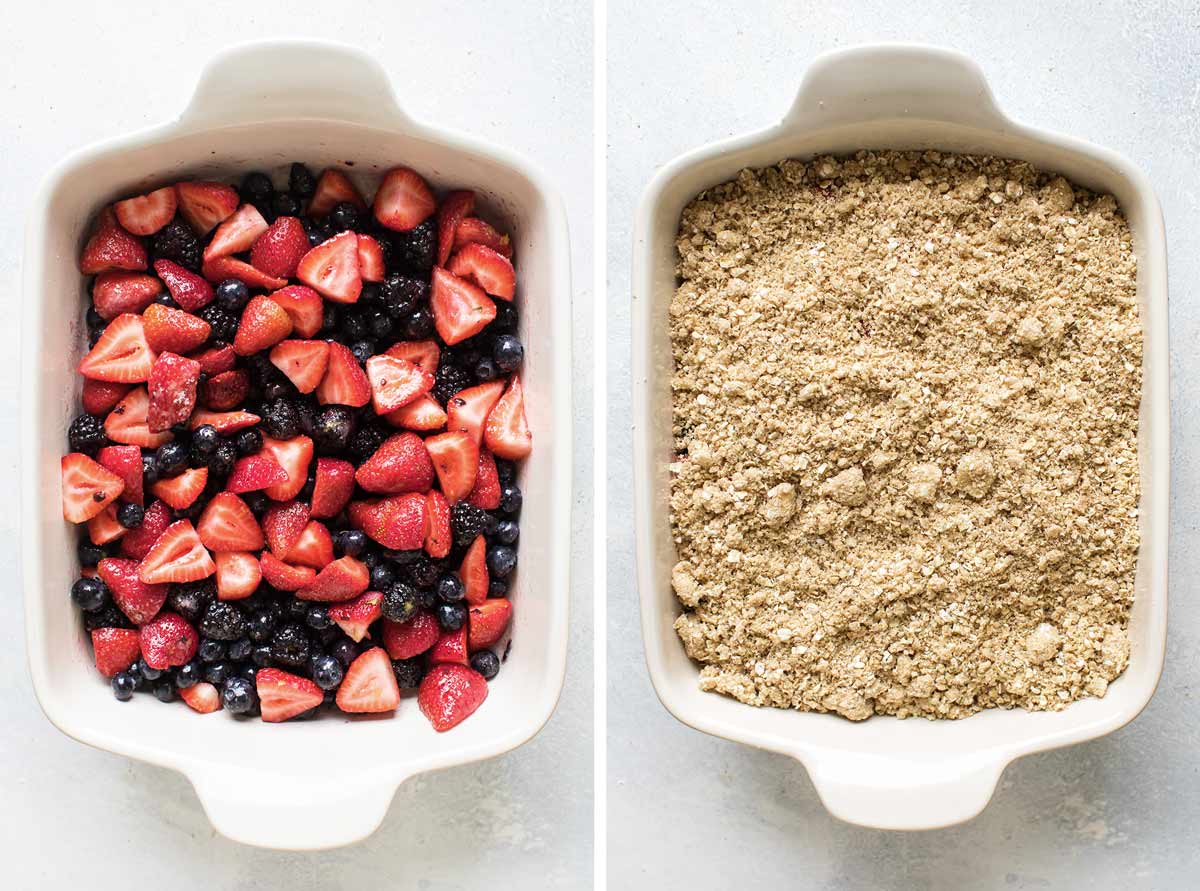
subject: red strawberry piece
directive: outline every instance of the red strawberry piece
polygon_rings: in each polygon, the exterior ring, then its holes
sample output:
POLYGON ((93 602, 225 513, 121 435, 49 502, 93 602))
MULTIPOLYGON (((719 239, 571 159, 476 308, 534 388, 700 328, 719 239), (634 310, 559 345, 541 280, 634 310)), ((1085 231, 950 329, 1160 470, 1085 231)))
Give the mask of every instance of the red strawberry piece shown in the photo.
POLYGON ((445 266, 453 248, 457 230, 462 220, 474 211, 475 195, 472 190, 456 190, 448 193, 437 211, 438 245, 437 266, 445 266))
POLYGON ((260 420, 259 416, 243 411, 214 412, 201 410, 197 410, 193 414, 189 425, 192 430, 204 425, 213 426, 219 434, 226 435, 256 425, 260 420))
POLYGON ((491 646, 501 639, 509 624, 512 616, 512 604, 507 598, 490 598, 480 604, 470 606, 468 613, 468 645, 471 652, 491 646))
POLYGON ((139 561, 119 558, 104 558, 97 565, 97 573, 107 586, 117 607, 136 625, 144 625, 158 614, 166 600, 169 588, 164 584, 149 584, 142 582, 138 575, 139 561))
POLYGON ((254 454, 242 458, 238 460, 226 484, 226 491, 238 494, 265 489, 288 482, 288 474, 273 457, 268 455, 254 454))
POLYGON ((382 639, 383 645, 391 658, 398 660, 410 659, 427 651, 436 643, 441 634, 440 626, 432 613, 423 611, 402 623, 392 621, 385 618, 383 622, 382 639))
POLYGON ((440 349, 435 340, 423 340, 419 341, 400 341, 385 351, 384 355, 407 360, 429 374, 434 376, 438 367, 440 355, 440 349))
POLYGON ((200 390, 201 401, 209 409, 220 411, 231 410, 242 404, 247 397, 250 387, 249 373, 244 369, 236 369, 211 376, 205 381, 200 390))
POLYGON ((114 207, 116 217, 121 226, 133 235, 144 236, 152 235, 168 224, 174 217, 177 205, 176 193, 173 187, 168 186, 137 197, 117 202, 114 207))
POLYGON ((353 492, 355 484, 355 468, 350 462, 338 459, 321 457, 317 459, 314 490, 312 495, 311 516, 315 518, 335 518, 346 506, 353 492))
POLYGON ((329 343, 317 340, 284 340, 273 347, 269 353, 270 360, 293 384, 299 392, 307 394, 313 392, 323 379, 329 360, 329 343))
POLYGON ((426 494, 426 505, 427 527, 424 544, 425 551, 432 557, 440 559, 447 556, 452 546, 451 517, 450 507, 444 495, 434 489, 426 494))
POLYGON ((427 438, 424 443, 436 471, 441 490, 451 504, 464 498, 473 490, 479 462, 479 447, 465 431, 452 431, 427 438))
POLYGON ((156 355, 147 342, 141 317, 127 312, 112 320, 104 330, 99 339, 80 363, 78 371, 86 377, 115 383, 133 383, 144 382, 149 378, 156 355))
POLYGON ((207 482, 208 467, 186 469, 175 477, 161 479, 152 484, 151 493, 176 510, 183 510, 191 506, 203 491, 207 482))
POLYGON ((273 458, 288 475, 288 481, 266 487, 265 492, 268 497, 276 501, 285 501, 295 498, 307 480, 308 469, 313 457, 313 442, 308 436, 300 435, 288 440, 277 440, 264 435, 262 448, 259 453, 273 458))
POLYGON ((317 575, 311 584, 297 592, 297 597, 301 599, 326 602, 335 602, 347 600, 363 593, 369 585, 369 572, 365 564, 352 557, 345 556, 326 565, 317 575))
POLYGON ((138 447, 130 445, 105 446, 97 452, 97 461, 104 467, 122 479, 124 487, 120 497, 121 501, 141 505, 143 501, 143 468, 141 451, 138 447))
POLYGON ((358 407, 365 405, 371 398, 371 389, 369 379, 349 349, 344 345, 334 342, 329 342, 329 358, 326 373, 316 392, 318 402, 323 405, 336 404, 358 407))
POLYGON ((170 524, 172 520, 171 510, 164 502, 155 500, 146 508, 142 523, 139 527, 129 530, 121 540, 121 554, 136 561, 140 561, 170 524))
POLYGON ((218 283, 227 279, 236 279, 244 283, 249 287, 273 290, 283 288, 288 284, 286 279, 270 276, 246 262, 233 257, 218 257, 203 262, 201 272, 208 281, 218 283))
POLYGON ((139 240, 121 227, 111 208, 105 208, 100 215, 96 230, 85 245, 79 264, 80 271, 87 276, 115 269, 141 271, 147 269, 147 254, 144 246, 139 240))
POLYGON ((357 240, 358 259, 360 276, 364 281, 373 282, 379 282, 383 280, 385 269, 383 252, 380 243, 373 237, 369 235, 359 234, 357 240))
POLYGON ((211 329, 208 323, 191 314, 159 304, 153 304, 145 309, 142 318, 146 340, 151 349, 157 352, 168 351, 182 354, 198 348, 208 339, 211 329))
POLYGON ((170 525, 143 559, 138 571, 139 579, 148 584, 157 584, 165 582, 178 583, 194 581, 208 577, 215 572, 215 564, 200 540, 190 521, 182 520, 170 525))
POLYGON ((318 217, 326 215, 339 203, 348 202, 360 210, 366 210, 367 204, 348 177, 341 171, 330 168, 323 171, 319 179, 308 209, 309 216, 318 217))
POLYGON ((269 228, 268 224, 256 207, 250 204, 245 204, 218 226, 203 254, 203 259, 207 260, 242 253, 250 249, 269 228))
POLYGON ((209 714, 220 710, 222 706, 220 693, 213 684, 201 681, 179 691, 180 698, 194 711, 201 714, 209 714))
POLYGON ((371 624, 380 618, 382 594, 378 592, 367 592, 350 602, 333 606, 328 609, 328 615, 353 641, 359 642, 368 635, 368 629, 371 624))
POLYGON ((106 627, 94 629, 91 633, 96 668, 105 677, 109 678, 129 668, 141 655, 138 631, 131 629, 127 629, 106 627))
POLYGON ((477 334, 496 317, 496 306, 482 289, 440 267, 434 267, 429 305, 433 313, 437 332, 448 345, 454 345, 477 334))
POLYGON ((173 436, 169 432, 155 433, 150 431, 147 420, 150 400, 145 387, 138 387, 127 394, 108 415, 104 423, 106 435, 111 441, 148 448, 155 448, 171 440, 173 436))
POLYGON ((281 560, 269 551, 264 551, 259 557, 260 567, 262 578, 273 587, 285 591, 297 591, 312 584, 318 574, 312 567, 292 565, 281 560))
POLYGON ((257 520, 251 510, 238 495, 228 492, 219 492, 213 496, 203 510, 197 525, 197 534, 206 548, 213 552, 254 551, 264 547, 264 538, 257 520))
POLYGON ((390 425, 423 432, 430 432, 442 429, 447 424, 447 414, 434 397, 424 394, 401 408, 387 414, 383 417, 390 425))
POLYGON ((266 295, 257 295, 250 300, 243 312, 233 344, 234 351, 242 356, 248 356, 271 347, 288 337, 292 330, 292 322, 286 311, 266 295))
POLYGON ((106 320, 110 320, 124 313, 140 313, 154 301, 163 290, 162 282, 154 276, 139 272, 117 271, 101 272, 93 281, 92 290, 92 300, 97 313, 106 320))
POLYGON ((259 587, 262 576, 259 561, 255 554, 248 552, 227 551, 214 554, 215 561, 218 598, 223 601, 243 599, 254 593, 259 587))
POLYGON ((489 295, 508 301, 513 299, 515 291, 515 271, 510 261, 501 254, 488 247, 478 244, 470 244, 461 249, 451 260, 448 270, 459 277, 473 281, 489 295))
POLYGON ((338 234, 307 251, 298 264, 295 275, 303 283, 310 286, 325 298, 338 303, 355 303, 361 293, 362 281, 359 269, 357 234, 347 231, 338 234))
POLYGON ((466 552, 459 570, 459 575, 464 585, 466 602, 470 605, 477 605, 487 600, 490 583, 486 562, 486 541, 483 535, 478 535, 466 552))
POLYGON ((434 468, 422 439, 415 434, 406 432, 389 437, 357 470, 356 480, 364 490, 375 493, 394 494, 406 492, 427 492, 433 484, 434 468))
POLYGON ((426 182, 413 170, 403 167, 396 167, 387 172, 374 198, 374 216, 383 226, 396 231, 409 231, 433 215, 436 209, 436 201, 426 182))
POLYGON ((477 710, 487 697, 488 691, 487 683, 483 676, 468 667, 456 664, 440 664, 432 668, 422 680, 418 692, 418 706, 437 732, 444 732, 459 724, 477 710))
POLYGON ((288 552, 297 542, 309 520, 309 507, 300 501, 290 501, 284 503, 271 505, 264 514, 262 520, 262 529, 271 552, 281 559, 285 559, 288 552))
POLYGON ((271 276, 289 278, 295 275, 300 260, 309 250, 311 246, 308 237, 300 220, 293 216, 284 216, 276 219, 254 242, 251 252, 251 265, 271 276))
POLYGON ((416 550, 423 547, 426 529, 426 499, 421 493, 408 493, 372 502, 352 502, 348 507, 352 523, 368 536, 386 548, 397 550, 416 550))
POLYGON ((313 519, 307 523, 299 537, 286 553, 285 559, 290 563, 311 567, 317 570, 322 569, 332 561, 334 556, 332 539, 326 527, 313 519))
POLYGON ((368 359, 366 365, 366 373, 371 386, 373 406, 376 414, 387 414, 400 408, 432 389, 435 377, 407 360, 379 354, 368 359))
POLYGON ((143 659, 150 667, 162 670, 184 664, 194 656, 198 648, 199 638, 194 628, 181 616, 172 612, 162 612, 142 626, 139 633, 140 647, 143 659))
POLYGON ((117 511, 116 504, 112 503, 107 506, 98 514, 87 521, 88 532, 91 542, 96 545, 103 545, 120 538, 127 530, 121 526, 117 519, 117 511))
POLYGON ((96 516, 122 493, 124 486, 122 478, 83 453, 71 453, 61 459, 63 517, 69 522, 82 523, 96 516))
POLYGON ((429 652, 428 660, 431 665, 450 663, 469 665, 469 660, 467 646, 468 631, 465 626, 456 631, 442 633, 429 652))
POLYGON ((324 700, 324 692, 312 681, 278 669, 264 668, 257 672, 255 680, 263 720, 272 723, 285 721, 320 705, 324 700))
POLYGON ((468 497, 468 502, 474 506, 487 510, 494 510, 498 508, 501 500, 501 491, 496 464, 492 455, 485 448, 480 450, 478 469, 474 486, 468 497))
POLYGON ((484 221, 476 217, 466 217, 459 224, 455 233, 454 250, 458 250, 470 243, 478 243, 490 248, 510 259, 512 255, 512 246, 508 235, 501 233, 484 221))
POLYGON ((451 431, 460 430, 468 432, 477 444, 482 443, 484 427, 488 416, 504 392, 505 386, 504 381, 492 381, 459 391, 447 403, 447 429, 451 431))
POLYGON ((519 377, 514 375, 510 380, 507 390, 489 414, 485 425, 484 440, 488 448, 497 456, 511 460, 518 460, 527 456, 532 450, 532 436, 526 419, 523 402, 523 392, 519 377))
POLYGON ((349 713, 378 713, 394 710, 400 703, 400 693, 393 669, 386 652, 381 647, 375 647, 359 655, 350 665, 336 695, 336 705, 343 711, 349 713))
POLYGON ((121 401, 131 389, 131 385, 84 379, 81 397, 83 408, 87 413, 95 415, 105 415, 121 401))
POLYGON ((200 363, 202 373, 212 376, 233 370, 236 364, 237 355, 231 346, 227 344, 219 347, 212 347, 190 357, 200 363))
POLYGON ((203 277, 169 260, 159 260, 154 263, 154 269, 167 288, 172 297, 181 309, 188 312, 194 312, 211 302, 215 295, 212 285, 203 277))
POLYGON ((165 352, 156 357, 148 383, 148 391, 150 399, 147 418, 148 426, 151 432, 162 432, 174 425, 188 420, 195 406, 197 385, 200 372, 199 363, 171 352, 165 352))
POLYGON ((319 294, 311 288, 301 285, 290 285, 273 292, 270 296, 272 300, 284 308, 293 322, 294 332, 301 337, 310 338, 317 334, 323 326, 324 303, 319 294))
POLYGON ((191 227, 200 235, 205 235, 220 223, 235 213, 238 207, 239 199, 237 192, 233 187, 217 182, 180 182, 175 185, 179 212, 191 227))

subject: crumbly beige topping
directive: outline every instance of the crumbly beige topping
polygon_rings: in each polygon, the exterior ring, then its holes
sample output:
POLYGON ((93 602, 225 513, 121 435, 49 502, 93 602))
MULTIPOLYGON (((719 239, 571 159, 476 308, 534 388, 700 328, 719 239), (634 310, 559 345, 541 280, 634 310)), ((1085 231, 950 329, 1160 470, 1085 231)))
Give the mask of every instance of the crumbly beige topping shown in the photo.
POLYGON ((689 655, 702 663, 701 686, 755 705, 833 712, 857 721, 876 714, 956 719, 993 706, 1056 710, 1085 695, 1100 696, 1128 662, 1127 628, 1139 538, 1137 432, 1142 347, 1130 230, 1111 195, 1096 196, 1022 162, 933 152, 865 152, 751 171, 703 193, 684 209, 678 239, 680 284, 671 306, 676 460, 670 501, 678 558, 672 585, 685 610, 675 625, 689 655))

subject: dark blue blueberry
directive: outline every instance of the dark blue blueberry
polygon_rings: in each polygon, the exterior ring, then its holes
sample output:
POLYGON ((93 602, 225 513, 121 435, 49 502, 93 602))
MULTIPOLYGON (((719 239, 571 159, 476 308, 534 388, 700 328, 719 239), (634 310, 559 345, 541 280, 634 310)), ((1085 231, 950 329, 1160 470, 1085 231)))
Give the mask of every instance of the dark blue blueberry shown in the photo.
POLYGON ((519 368, 523 360, 523 347, 520 341, 514 336, 510 334, 501 334, 494 339, 492 350, 492 357, 498 370, 503 373, 511 373, 519 368))
POLYGON ((340 327, 340 312, 334 304, 326 302, 323 313, 321 333, 327 336, 331 335, 340 327))
POLYGON ((302 163, 296 161, 290 165, 288 187, 290 192, 299 198, 310 198, 316 190, 317 181, 311 171, 302 163))
POLYGON ((489 357, 481 357, 474 365, 474 373, 477 380, 481 382, 487 382, 496 378, 498 374, 497 368, 494 362, 489 357))
POLYGON ((330 650, 331 655, 344 665, 348 667, 358 655, 358 648, 354 641, 348 638, 344 638, 334 643, 330 650))
POLYGON ((89 305, 85 315, 85 321, 90 332, 98 331, 102 332, 108 323, 98 312, 95 307, 89 305))
POLYGON ((270 643, 258 643, 252 651, 251 656, 254 665, 258 667, 266 667, 271 664, 272 654, 270 643))
POLYGON ((345 669, 342 663, 337 657, 327 654, 323 654, 313 659, 312 670, 312 680, 323 690, 330 690, 336 688, 342 681, 345 669))
POLYGON ((376 340, 386 340, 392 335, 394 326, 393 319, 385 312, 376 312, 371 314, 369 321, 369 329, 371 337, 376 340))
POLYGON ((370 569, 370 586, 372 590, 380 591, 385 589, 395 581, 395 572, 390 565, 385 562, 379 562, 370 569))
POLYGON ((228 647, 228 655, 230 659, 236 662, 240 662, 248 658, 253 648, 253 644, 249 639, 244 637, 230 643, 228 647))
POLYGON ((374 341, 364 339, 362 340, 357 340, 350 344, 350 351, 360 365, 364 365, 376 352, 376 347, 374 341))
POLYGON ((132 624, 121 610, 114 603, 109 603, 95 611, 83 613, 84 625, 85 629, 90 632, 99 628, 131 628, 132 624))
POLYGON ((516 544, 519 538, 519 525, 516 520, 508 519, 504 519, 499 521, 496 525, 493 537, 498 543, 506 545, 512 545, 516 544))
POLYGON ((359 226, 360 218, 358 208, 352 202, 339 202, 330 212, 328 220, 331 229, 336 233, 355 229, 359 226))
POLYGON ((424 552, 418 548, 414 550, 389 550, 384 552, 385 558, 391 561, 398 566, 405 566, 414 562, 424 557, 424 552))
POLYGON ((157 463, 153 454, 142 454, 143 485, 147 488, 155 482, 157 482, 159 477, 157 463))
POLYGON ((311 603, 292 596, 284 602, 284 615, 291 619, 302 621, 306 619, 311 603))
POLYGON ((205 680, 215 685, 219 685, 234 674, 236 667, 234 663, 225 659, 213 662, 205 666, 204 675, 205 680))
POLYGON ((465 587, 457 575, 448 572, 439 578, 436 585, 436 591, 440 600, 446 603, 457 603, 465 599, 465 587))
POLYGON ((286 192, 278 192, 273 197, 271 206, 271 210, 276 217, 283 216, 297 216, 300 211, 300 202, 296 197, 286 192))
POLYGON ((175 701, 177 697, 177 690, 174 684, 169 680, 164 680, 154 685, 153 692, 156 698, 161 702, 168 703, 175 701))
POLYGON ((252 711, 257 700, 257 696, 254 684, 249 680, 240 676, 234 676, 224 680, 221 693, 222 702, 226 710, 233 714, 246 714, 252 711))
POLYGON ((251 428, 240 432, 237 436, 235 442, 238 454, 242 456, 246 456, 257 453, 262 447, 263 443, 261 432, 254 428, 251 428))
POLYGON ((144 518, 144 509, 139 505, 131 503, 125 503, 120 506, 117 511, 117 519, 119 524, 126 529, 131 529, 140 527, 144 518))
POLYGON ((164 674, 163 670, 150 667, 143 659, 139 659, 134 664, 130 671, 136 669, 146 681, 155 681, 161 678, 164 674))
POLYGON ((491 680, 498 674, 500 667, 500 659, 490 650, 484 649, 473 653, 470 658, 470 666, 487 680, 491 680))
POLYGON ((106 557, 106 552, 102 547, 92 544, 90 541, 84 540, 79 545, 77 549, 77 556, 82 567, 95 567, 99 561, 106 557))
MULTIPOLYGON (((249 681, 253 684, 255 683, 257 674, 259 667, 257 663, 252 662, 242 664, 238 670, 237 676, 241 677, 249 681)), ((269 653, 267 657, 269 661, 269 653)))
POLYGON ((170 476, 184 469, 187 463, 188 455, 188 447, 179 442, 168 442, 158 447, 155 453, 156 469, 160 478, 170 476))
POLYGON ((266 495, 261 491, 247 492, 242 497, 244 501, 256 517, 261 517, 270 506, 270 502, 266 495))
POLYGON ((80 609, 89 613, 100 609, 108 602, 109 594, 107 587, 100 578, 85 578, 78 578, 73 584, 70 591, 71 598, 80 609))
POLYGON ((362 286, 357 304, 364 307, 376 307, 382 303, 382 288, 379 282, 370 282, 364 281, 362 286))
POLYGON ((267 610, 258 610, 251 615, 246 624, 246 634, 252 643, 263 643, 269 641, 275 626, 277 617, 271 612, 267 610))
POLYGON ((436 606, 434 612, 439 625, 444 631, 456 631, 462 628, 467 619, 467 608, 461 604, 440 603, 436 606))
POLYGON ((523 501, 522 493, 519 487, 514 483, 502 484, 499 509, 502 513, 512 516, 518 514, 521 509, 523 501))
POLYGON ((493 598, 499 598, 507 596, 508 592, 508 583, 500 579, 491 579, 489 582, 488 597, 493 598))
POLYGON ((111 678, 111 685, 115 698, 120 701, 127 701, 131 699, 138 686, 137 680, 132 673, 125 671, 118 673, 111 678))
POLYGON ((391 621, 400 622, 406 621, 414 615, 418 608, 418 594, 411 586, 396 581, 385 590, 381 604, 381 611, 383 616, 391 621))
POLYGON ((197 655, 200 660, 205 663, 209 663, 216 662, 225 658, 227 654, 227 645, 222 641, 205 638, 201 640, 198 648, 197 655))
POLYGON ((328 609, 320 605, 311 605, 307 611, 305 617, 305 621, 308 627, 318 631, 327 629, 335 625, 333 621, 329 616, 328 609))
POLYGON ((177 688, 182 689, 189 688, 202 680, 204 673, 204 666, 198 659, 194 658, 176 669, 174 675, 174 681, 177 688))
POLYGON ((222 440, 218 444, 206 463, 209 469, 209 484, 218 484, 232 473, 238 457, 238 452, 233 443, 222 440))
POLYGON ((179 307, 169 292, 165 291, 157 296, 154 300, 154 303, 166 307, 174 309, 179 309, 179 307))
POLYGON ((203 424, 195 429, 192 433, 192 447, 200 454, 206 457, 213 454, 221 440, 216 428, 209 424, 203 424))
POLYGON ((497 458, 495 462, 497 469, 497 475, 500 482, 503 485, 515 483, 516 479, 517 469, 514 462, 504 459, 497 458))
POLYGON ((496 301, 496 307, 497 311, 494 319, 488 327, 489 333, 512 333, 516 331, 518 324, 518 312, 511 302, 503 301, 496 301))
POLYGON ((341 331, 347 340, 357 340, 366 337, 369 331, 369 324, 367 316, 362 312, 355 310, 348 310, 343 313, 341 324, 341 331))
POLYGON ((417 340, 424 339, 430 336, 434 330, 434 319, 431 312, 423 307, 417 307, 406 316, 403 321, 403 331, 406 338, 417 340))
POLYGON ((343 555, 354 557, 361 556, 367 545, 367 537, 361 530, 353 529, 338 531, 333 538, 335 548, 343 555))
POLYGON ((243 200, 253 204, 258 208, 264 208, 268 206, 272 194, 274 190, 272 182, 268 175, 260 171, 252 171, 245 176, 242 182, 241 193, 243 200))
POLYGON ((231 313, 240 313, 249 301, 250 295, 248 286, 239 280, 233 279, 228 279, 218 284, 215 289, 215 301, 218 306, 231 313))
POLYGON ((403 689, 413 689, 418 687, 425 673, 424 662, 420 657, 406 660, 393 660, 392 665, 398 686, 403 689))
POLYGON ((517 566, 517 550, 505 545, 493 545, 487 548, 486 560, 489 576, 499 578, 506 578, 517 566))

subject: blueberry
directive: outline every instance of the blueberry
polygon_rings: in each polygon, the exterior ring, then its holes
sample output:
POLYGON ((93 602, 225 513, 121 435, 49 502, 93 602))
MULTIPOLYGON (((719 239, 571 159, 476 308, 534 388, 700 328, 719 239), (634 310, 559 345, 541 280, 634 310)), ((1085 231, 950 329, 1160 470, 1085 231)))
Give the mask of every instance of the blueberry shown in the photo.
POLYGON ((515 483, 517 470, 514 462, 504 459, 498 459, 495 460, 499 482, 503 485, 515 483))
POLYGON ((122 671, 112 677, 111 682, 113 693, 116 699, 120 701, 127 701, 131 699, 138 685, 137 681, 133 674, 127 671, 122 671))
POLYGON ((282 398, 275 398, 267 407, 266 413, 261 425, 268 435, 276 439, 286 440, 294 438, 299 433, 299 416, 294 406, 290 400, 282 398))
POLYGON ((461 604, 441 603, 435 607, 435 615, 439 625, 444 631, 456 631, 462 628, 467 619, 467 608, 461 604))
POLYGON ((242 497, 244 501, 256 517, 261 517, 270 506, 270 501, 264 493, 260 491, 245 493, 242 497))
POLYGON ((251 428, 240 432, 237 436, 235 442, 237 451, 240 456, 247 456, 258 452, 262 447, 263 441, 261 432, 255 428, 251 428))
POLYGON ((164 680, 155 684, 153 688, 153 693, 158 700, 165 703, 169 703, 175 701, 178 696, 176 686, 169 680, 164 680))
POLYGON ((253 203, 257 206, 266 204, 274 190, 270 176, 260 171, 252 171, 243 178, 241 189, 241 193, 243 200, 253 203))
POLYGON ((333 656, 345 666, 349 666, 358 654, 358 647, 354 642, 348 638, 343 638, 332 646, 330 652, 333 656))
POLYGON ((302 223, 309 242, 310 247, 315 247, 326 240, 326 232, 321 228, 312 220, 308 218, 303 218, 302 223))
POLYGON ((249 287, 242 281, 235 279, 227 279, 217 285, 214 292, 216 304, 226 311, 232 313, 240 313, 249 301, 250 297, 249 287))
POLYGON ((206 457, 212 455, 221 441, 220 437, 215 427, 209 424, 203 424, 192 431, 192 447, 200 454, 206 457))
POLYGON ((143 485, 147 488, 158 481, 158 475, 157 463, 153 454, 142 454, 143 485))
POLYGON ((434 332, 434 319, 430 311, 423 307, 417 307, 406 316, 403 321, 403 331, 406 338, 417 340, 428 338, 434 332))
POLYGON ((340 326, 340 312, 337 307, 330 303, 326 303, 323 312, 321 333, 327 336, 331 336, 340 326))
POLYGON ((278 192, 273 196, 271 209, 275 216, 297 216, 300 211, 300 203, 296 197, 286 192, 278 192))
POLYGON ((266 667, 270 665, 272 660, 272 646, 268 643, 257 643, 251 653, 251 659, 254 665, 258 667, 266 667))
POLYGON ((84 578, 76 579, 71 588, 71 598, 80 609, 86 612, 93 612, 100 609, 108 602, 109 594, 107 587, 100 578, 84 578))
POLYGON ((342 406, 328 406, 321 410, 317 416, 313 432, 313 438, 319 450, 326 452, 333 452, 345 449, 354 430, 354 418, 351 410, 342 406))
POLYGON ((384 552, 384 556, 398 566, 405 566, 425 557, 423 550, 419 549, 413 550, 389 550, 384 552))
POLYGON ((500 578, 506 578, 517 566, 517 553, 515 549, 505 545, 494 545, 487 548, 486 559, 489 576, 500 578))
POLYGON ((494 339, 492 350, 492 357, 498 370, 504 373, 510 373, 516 370, 521 365, 523 358, 523 346, 515 336, 508 334, 501 334, 494 339))
POLYGON ((356 340, 367 336, 369 329, 368 317, 362 312, 355 310, 348 310, 343 313, 341 324, 341 332, 347 340, 356 340))
POLYGON ((101 331, 107 326, 107 322, 97 311, 94 306, 88 306, 85 316, 86 324, 90 332, 101 331))
POLYGON ((155 681, 160 679, 163 675, 163 670, 150 667, 143 659, 138 659, 130 669, 132 671, 136 670, 146 681, 155 681))
POLYGON ((77 556, 82 567, 95 567, 99 561, 103 559, 107 556, 105 550, 101 547, 93 544, 85 539, 77 546, 77 556))
POLYGON ((465 588, 458 576, 451 573, 446 573, 437 580, 436 591, 438 596, 444 603, 456 603, 462 601, 465 596, 465 588))
POLYGON ((122 611, 115 604, 109 603, 99 609, 91 612, 84 612, 83 616, 85 630, 90 631, 100 628, 131 628, 132 624, 122 611))
POLYGON ((500 511, 511 516, 519 513, 522 506, 522 493, 519 487, 514 483, 503 484, 501 490, 501 496, 499 506, 500 511))
POLYGON ((209 483, 219 483, 232 473, 238 457, 238 452, 233 443, 222 440, 217 446, 207 463, 209 470, 209 483))
POLYGON ((508 585, 506 581, 499 579, 489 579, 488 598, 499 598, 507 596, 508 590, 508 585))
POLYGON ((474 365, 474 373, 477 380, 481 382, 487 382, 496 378, 498 374, 497 366, 492 359, 485 356, 480 358, 474 365))
POLYGON ((294 623, 288 623, 277 629, 272 637, 271 648, 271 658, 276 662, 288 668, 297 669, 303 668, 309 659, 310 647, 308 636, 304 627, 294 623))
POLYGON ((242 637, 246 632, 244 616, 240 609, 228 602, 215 601, 210 603, 204 612, 199 624, 199 630, 203 636, 222 641, 231 641, 242 637))
POLYGON ((393 671, 399 687, 403 689, 412 689, 418 687, 425 673, 423 660, 419 658, 404 660, 396 660, 392 662, 393 671))
POLYGON ((188 448, 179 442, 168 442, 158 447, 155 453, 155 462, 159 478, 171 476, 184 469, 188 458, 188 448))
MULTIPOLYGON (((251 684, 255 683, 257 674, 259 667, 257 662, 243 663, 238 669, 237 676, 248 680, 251 684)), ((269 661, 269 652, 266 659, 269 661)))
POLYGON ((276 623, 276 618, 271 612, 260 610, 252 614, 246 624, 246 634, 252 643, 263 643, 269 641, 276 623))
POLYGON ((305 483, 301 488, 297 496, 298 499, 307 503, 311 503, 315 488, 316 478, 315 467, 310 469, 306 477, 305 483))
POLYGON ((381 604, 381 611, 383 616, 391 621, 402 622, 412 618, 418 608, 418 598, 417 593, 411 586, 397 582, 386 588, 381 604))
POLYGON ((514 545, 518 541, 519 535, 519 525, 515 520, 505 519, 498 522, 495 527, 494 536, 495 540, 501 544, 508 545, 514 545))
POLYGON ((311 672, 313 681, 323 690, 335 689, 342 681, 345 669, 339 659, 332 655, 325 654, 314 658, 311 672))
POLYGON ((489 333, 512 333, 516 331, 518 324, 518 313, 512 303, 505 301, 496 301, 496 307, 497 311, 494 319, 488 327, 489 333))
POLYGON ((484 649, 473 653, 470 658, 470 666, 487 680, 491 680, 498 674, 500 667, 500 662, 497 656, 490 650, 484 649))
POLYGON ((253 682, 241 676, 232 676, 224 681, 221 693, 222 703, 225 709, 233 714, 246 714, 252 711, 256 703, 257 695, 253 682))
POLYGON ((309 608, 311 604, 307 601, 292 597, 287 600, 284 605, 284 614, 289 618, 299 621, 304 621, 307 616, 309 608))
POLYGON ((190 622, 196 622, 216 596, 215 584, 208 580, 197 581, 180 585, 173 585, 168 597, 168 605, 190 622))
POLYGON ((230 643, 228 649, 228 653, 229 659, 235 662, 240 662, 248 658, 253 648, 252 642, 248 638, 244 637, 230 643))
POLYGON ((358 228, 360 221, 359 211, 353 203, 347 202, 340 202, 330 211, 328 222, 333 231, 337 233, 358 228))
POLYGON ((139 505, 131 503, 125 503, 120 506, 117 511, 117 519, 119 524, 126 529, 133 529, 141 526, 144 518, 144 509, 139 505))
POLYGON ((317 183, 313 174, 303 163, 295 162, 290 165, 288 185, 289 191, 299 198, 309 198, 315 193, 317 183))
POLYGON ((204 666, 198 659, 195 658, 180 666, 175 670, 174 677, 175 686, 180 689, 185 689, 195 685, 201 681, 204 671, 204 666))
POLYGON ((226 660, 219 660, 221 661, 212 662, 205 666, 204 673, 204 680, 215 685, 219 685, 234 674, 235 666, 233 662, 226 660))
POLYGON ((334 548, 346 556, 359 557, 367 547, 367 536, 360 530, 352 529, 337 532, 333 537, 334 548))
POLYGON ((108 442, 102 420, 95 416, 88 414, 81 414, 73 420, 68 430, 68 438, 71 451, 92 455, 108 442))
POLYGON ((225 658, 227 651, 226 644, 222 641, 205 638, 200 642, 197 653, 198 658, 205 663, 209 663, 216 662, 225 658))
POLYGON ((310 628, 320 631, 329 628, 335 624, 329 616, 328 610, 325 606, 313 605, 306 611, 305 622, 310 628))
POLYGON ((369 330, 371 337, 377 340, 383 340, 389 338, 393 332, 394 323, 390 316, 384 312, 374 312, 369 318, 369 330))
POLYGON ((351 353, 360 365, 364 365, 376 352, 376 347, 374 342, 370 340, 356 340, 349 347, 351 353))
POLYGON ((395 581, 395 571, 386 563, 381 562, 370 569, 370 586, 372 590, 384 590, 395 581))

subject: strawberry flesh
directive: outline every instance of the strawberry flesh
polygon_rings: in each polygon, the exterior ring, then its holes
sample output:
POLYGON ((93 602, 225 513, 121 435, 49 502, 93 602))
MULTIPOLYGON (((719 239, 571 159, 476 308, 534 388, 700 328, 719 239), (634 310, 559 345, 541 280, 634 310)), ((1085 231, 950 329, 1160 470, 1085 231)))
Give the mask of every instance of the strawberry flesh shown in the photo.
POLYGON ((476 711, 488 695, 488 686, 483 676, 468 667, 457 664, 441 664, 433 667, 422 680, 418 690, 418 706, 437 732, 444 732, 456 726, 476 711))

